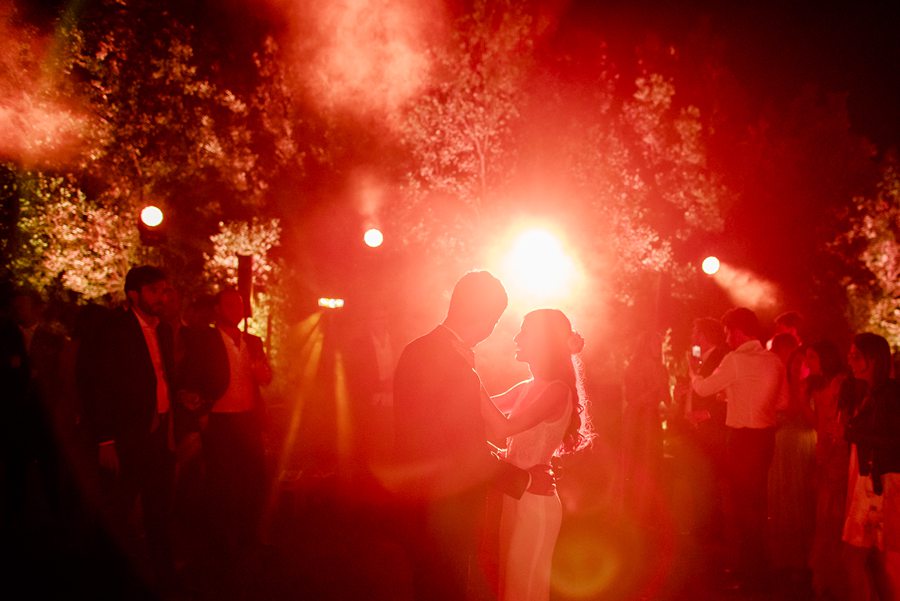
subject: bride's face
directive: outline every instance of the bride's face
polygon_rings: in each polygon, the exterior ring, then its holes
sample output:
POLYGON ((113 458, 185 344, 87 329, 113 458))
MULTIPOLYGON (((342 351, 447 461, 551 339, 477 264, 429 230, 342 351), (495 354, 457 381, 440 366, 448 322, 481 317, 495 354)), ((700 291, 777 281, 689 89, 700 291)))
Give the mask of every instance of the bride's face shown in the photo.
POLYGON ((517 361, 530 363, 538 358, 541 347, 537 328, 526 318, 523 322, 519 332, 514 339, 516 346, 516 352, 515 356, 517 361))

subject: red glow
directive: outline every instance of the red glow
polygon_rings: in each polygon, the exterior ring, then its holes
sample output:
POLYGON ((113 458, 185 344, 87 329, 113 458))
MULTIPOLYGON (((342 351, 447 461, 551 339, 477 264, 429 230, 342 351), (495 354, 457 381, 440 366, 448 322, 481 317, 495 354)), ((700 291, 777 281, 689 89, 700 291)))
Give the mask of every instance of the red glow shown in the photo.
POLYGON ((0 154, 8 155, 25 162, 33 162, 59 160, 71 152, 86 124, 86 119, 77 109, 65 105, 55 92, 55 73, 41 64, 46 57, 46 40, 31 30, 15 25, 15 11, 12 3, 0 2, 0 154))
POLYGON ((574 262, 556 236, 545 229, 533 228, 523 232, 516 237, 511 248, 506 254, 501 266, 500 278, 510 289, 512 297, 527 299, 531 302, 550 302, 565 299, 570 293, 577 270, 574 262))

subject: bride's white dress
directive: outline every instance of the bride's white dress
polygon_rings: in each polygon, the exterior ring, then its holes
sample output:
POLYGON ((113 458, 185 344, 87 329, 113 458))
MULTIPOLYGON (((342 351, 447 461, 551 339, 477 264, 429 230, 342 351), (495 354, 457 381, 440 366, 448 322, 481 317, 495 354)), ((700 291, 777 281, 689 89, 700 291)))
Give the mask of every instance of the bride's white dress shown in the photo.
MULTIPOLYGON (((562 514, 561 504, 557 495, 545 496, 526 492, 517 500, 504 494, 500 528, 500 574, 501 598, 505 601, 548 601, 549 597, 551 566, 554 548, 559 533, 562 514)), ((568 402, 566 408, 558 418, 540 423, 531 429, 510 437, 507 441, 507 460, 525 470, 537 464, 549 464, 554 452, 559 448, 572 415, 572 403, 568 402)), ((550 382, 531 382, 522 386, 509 414, 514 414, 537 399, 550 382)))

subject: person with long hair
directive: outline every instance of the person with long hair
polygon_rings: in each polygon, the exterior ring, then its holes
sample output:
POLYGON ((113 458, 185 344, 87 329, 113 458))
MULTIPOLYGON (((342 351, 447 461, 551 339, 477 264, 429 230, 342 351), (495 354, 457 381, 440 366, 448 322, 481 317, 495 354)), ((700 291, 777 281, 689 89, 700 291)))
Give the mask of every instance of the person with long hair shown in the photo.
POLYGON ((816 438, 814 487, 815 493, 815 523, 809 561, 812 577, 812 585, 817 598, 846 598, 846 586, 841 559, 841 534, 844 523, 849 463, 849 447, 844 439, 843 430, 848 416, 847 403, 852 385, 842 356, 836 345, 828 340, 823 340, 806 347, 805 357, 810 376, 806 380, 805 394, 814 410, 816 438))
POLYGON ((889 343, 882 337, 872 333, 862 333, 855 336, 848 357, 848 363, 855 379, 859 381, 859 400, 845 428, 845 438, 850 444, 850 458, 846 517, 843 533, 850 599, 897 599, 900 592, 900 498, 900 386, 891 376, 892 359, 889 343))
MULTIPOLYGON (((572 327, 564 313, 555 309, 538 309, 527 314, 516 338, 516 359, 528 364, 532 376, 492 399, 483 396, 483 413, 491 441, 505 441, 506 460, 519 467, 550 463, 553 457, 579 450, 588 445, 592 437, 578 356, 585 341, 572 327)), ((562 506, 555 490, 546 495, 525 492, 519 500, 504 495, 500 527, 500 598, 506 601, 548 601, 552 558, 562 519, 562 506)))

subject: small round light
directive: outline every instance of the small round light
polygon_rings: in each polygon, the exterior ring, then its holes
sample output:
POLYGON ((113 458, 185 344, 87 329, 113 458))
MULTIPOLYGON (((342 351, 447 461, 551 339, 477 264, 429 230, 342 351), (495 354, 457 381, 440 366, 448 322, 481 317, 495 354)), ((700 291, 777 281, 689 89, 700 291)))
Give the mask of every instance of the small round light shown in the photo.
POLYGON ((143 208, 141 212, 141 220, 147 227, 157 227, 162 223, 164 216, 161 209, 152 205, 150 205, 143 208))
POLYGON ((366 245, 372 248, 376 248, 382 245, 384 238, 383 234, 379 229, 375 228, 371 228, 365 232, 363 238, 366 245))
POLYGON ((718 258, 714 256, 709 256, 704 259, 701 266, 703 272, 706 274, 711 276, 716 274, 720 268, 720 262, 718 258))

